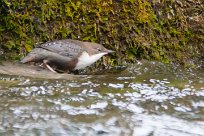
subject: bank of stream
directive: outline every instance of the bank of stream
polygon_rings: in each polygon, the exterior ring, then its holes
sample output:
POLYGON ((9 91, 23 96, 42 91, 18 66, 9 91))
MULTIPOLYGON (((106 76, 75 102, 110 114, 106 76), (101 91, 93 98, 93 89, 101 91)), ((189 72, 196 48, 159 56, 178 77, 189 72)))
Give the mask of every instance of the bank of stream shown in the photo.
POLYGON ((42 72, 36 78, 31 74, 27 76, 16 73, 15 75, 7 73, 0 74, 0 135, 36 135, 63 136, 67 135, 72 136, 80 136, 84 135, 89 136, 144 136, 164 136, 182 135, 189 136, 204 136, 204 68, 199 68, 195 70, 189 69, 184 69, 180 67, 156 62, 147 62, 145 61, 129 66, 123 71, 114 70, 114 72, 108 71, 101 75, 89 75, 77 76, 62 75, 58 76, 50 74, 50 76, 44 76, 42 72))

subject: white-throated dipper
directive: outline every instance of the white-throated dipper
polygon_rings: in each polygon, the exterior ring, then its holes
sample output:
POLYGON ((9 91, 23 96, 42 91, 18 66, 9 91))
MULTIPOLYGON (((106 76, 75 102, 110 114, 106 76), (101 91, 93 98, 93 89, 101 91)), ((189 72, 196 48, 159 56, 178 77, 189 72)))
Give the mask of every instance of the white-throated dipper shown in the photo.
POLYGON ((41 63, 52 72, 58 71, 65 72, 81 69, 83 69, 88 66, 89 66, 101 58, 103 55, 114 52, 114 51, 106 49, 105 47, 100 44, 88 42, 84 42, 76 40, 67 39, 65 40, 60 40, 52 42, 48 42, 40 45, 33 49, 26 57, 21 60, 21 64, 22 63, 32 62, 41 63), (55 70, 53 68, 54 66, 55 70))

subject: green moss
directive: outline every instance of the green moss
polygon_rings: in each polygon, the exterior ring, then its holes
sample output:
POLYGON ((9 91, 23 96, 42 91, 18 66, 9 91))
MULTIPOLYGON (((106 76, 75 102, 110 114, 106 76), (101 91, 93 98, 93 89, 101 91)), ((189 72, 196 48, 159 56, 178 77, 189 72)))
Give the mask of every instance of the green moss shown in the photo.
POLYGON ((8 57, 10 55, 17 59, 30 50, 39 43, 49 41, 68 38, 96 42, 103 44, 108 48, 118 51, 116 54, 111 56, 113 61, 107 60, 112 63, 120 64, 126 62, 134 62, 138 59, 158 60, 166 63, 171 62, 175 62, 182 63, 201 54, 203 50, 204 36, 202 19, 198 22, 189 21, 186 19, 196 14, 198 18, 203 16, 199 12, 202 8, 201 4, 194 2, 189 5, 189 1, 182 1, 178 3, 172 0, 157 1, 141 0, 136 1, 132 0, 125 0, 121 1, 115 0, 60 0, 36 0, 32 1, 24 0, 18 0, 14 1, 8 0, 4 0, 0 2, 0 43, 2 48, 8 57), (182 7, 179 4, 187 5, 182 7))

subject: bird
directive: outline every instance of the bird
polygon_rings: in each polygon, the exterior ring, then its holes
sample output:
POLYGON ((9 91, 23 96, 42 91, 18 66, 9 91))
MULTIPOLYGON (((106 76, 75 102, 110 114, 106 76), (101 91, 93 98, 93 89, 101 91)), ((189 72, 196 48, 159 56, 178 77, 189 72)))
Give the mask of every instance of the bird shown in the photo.
POLYGON ((47 42, 39 45, 28 53, 28 55, 23 58, 20 62, 24 64, 25 63, 33 62, 36 63, 40 63, 46 68, 53 72, 55 72, 59 71, 64 73, 65 72, 73 71, 83 69, 89 66, 94 63, 98 60, 103 56, 107 54, 115 52, 116 51, 106 49, 103 45, 97 43, 80 41, 79 40, 65 39, 63 40, 59 40, 51 42, 47 42))

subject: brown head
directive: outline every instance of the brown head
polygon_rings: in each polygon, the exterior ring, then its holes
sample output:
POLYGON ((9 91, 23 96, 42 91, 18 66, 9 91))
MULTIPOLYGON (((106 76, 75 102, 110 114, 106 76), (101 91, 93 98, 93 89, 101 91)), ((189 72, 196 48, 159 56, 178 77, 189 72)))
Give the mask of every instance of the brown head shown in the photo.
POLYGON ((85 50, 89 55, 93 55, 97 54, 102 53, 106 54, 114 52, 114 51, 106 49, 103 45, 97 43, 85 42, 84 41, 85 50))

